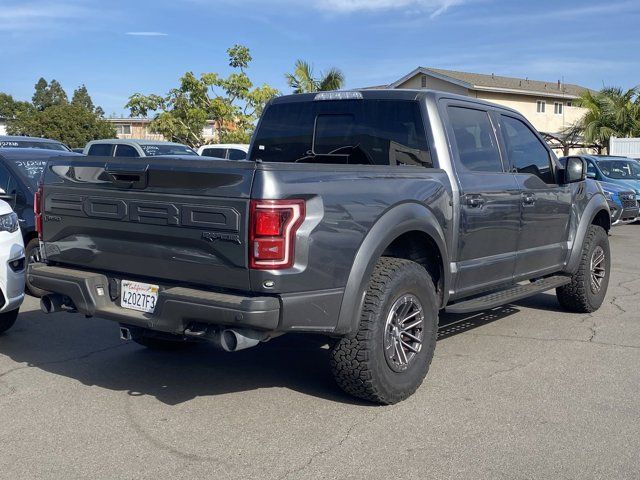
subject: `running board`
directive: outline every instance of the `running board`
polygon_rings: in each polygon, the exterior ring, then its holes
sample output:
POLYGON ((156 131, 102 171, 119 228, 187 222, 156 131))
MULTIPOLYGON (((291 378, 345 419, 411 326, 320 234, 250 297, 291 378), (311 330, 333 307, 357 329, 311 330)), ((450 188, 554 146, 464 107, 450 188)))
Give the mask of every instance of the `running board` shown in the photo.
POLYGON ((468 300, 453 304, 446 307, 446 312, 451 313, 468 313, 486 310, 514 302, 533 295, 539 293, 570 283, 570 277, 557 275, 540 279, 525 285, 516 285, 512 287, 468 300))

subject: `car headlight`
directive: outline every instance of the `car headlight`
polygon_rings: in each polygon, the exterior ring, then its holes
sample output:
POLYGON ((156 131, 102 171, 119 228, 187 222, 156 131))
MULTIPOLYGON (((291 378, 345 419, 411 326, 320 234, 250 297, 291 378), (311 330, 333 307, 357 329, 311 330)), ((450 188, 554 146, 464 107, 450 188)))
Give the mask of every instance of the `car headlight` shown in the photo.
POLYGON ((0 215, 0 231, 14 232, 19 229, 19 223, 17 214, 14 212, 4 215, 0 215))

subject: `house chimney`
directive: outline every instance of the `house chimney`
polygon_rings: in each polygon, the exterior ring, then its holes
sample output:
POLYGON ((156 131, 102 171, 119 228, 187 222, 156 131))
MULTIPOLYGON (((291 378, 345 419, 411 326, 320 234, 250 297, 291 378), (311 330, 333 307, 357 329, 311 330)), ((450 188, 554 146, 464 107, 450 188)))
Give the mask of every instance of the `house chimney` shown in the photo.
POLYGON ((561 82, 559 79, 557 83, 558 87, 558 90, 562 89, 561 88, 561 82))

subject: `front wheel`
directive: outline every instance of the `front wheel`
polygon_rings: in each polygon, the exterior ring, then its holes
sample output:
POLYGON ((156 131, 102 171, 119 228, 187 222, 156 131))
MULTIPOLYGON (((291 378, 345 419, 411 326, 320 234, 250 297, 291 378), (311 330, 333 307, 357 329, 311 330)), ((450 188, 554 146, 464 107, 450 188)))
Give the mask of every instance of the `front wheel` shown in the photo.
POLYGON ((569 311, 580 313, 589 313, 597 310, 602 304, 606 295, 609 280, 611 263, 609 240, 606 232, 601 226, 591 225, 588 230, 583 243, 579 267, 575 274, 571 278, 570 283, 556 289, 557 298, 561 306, 569 311))
POLYGON ((0 314, 0 334, 10 329, 15 323, 18 317, 19 309, 12 310, 14 311, 5 312, 0 314))
POLYGON ((331 366, 338 385, 349 394, 370 401, 383 404, 392 404, 404 400, 416 391, 427 374, 435 349, 438 321, 438 310, 434 283, 425 269, 417 263, 405 259, 382 257, 376 264, 366 294, 358 331, 355 338, 342 338, 334 346, 331 353, 331 366))

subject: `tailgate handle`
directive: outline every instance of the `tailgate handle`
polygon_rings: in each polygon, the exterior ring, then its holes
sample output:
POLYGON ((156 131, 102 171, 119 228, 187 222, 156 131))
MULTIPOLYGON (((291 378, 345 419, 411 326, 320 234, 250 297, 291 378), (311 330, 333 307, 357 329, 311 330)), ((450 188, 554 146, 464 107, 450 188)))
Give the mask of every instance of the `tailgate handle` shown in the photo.
POLYGON ((130 188, 146 188, 147 184, 147 170, 143 171, 107 170, 106 172, 113 183, 118 185, 118 186, 130 188))

